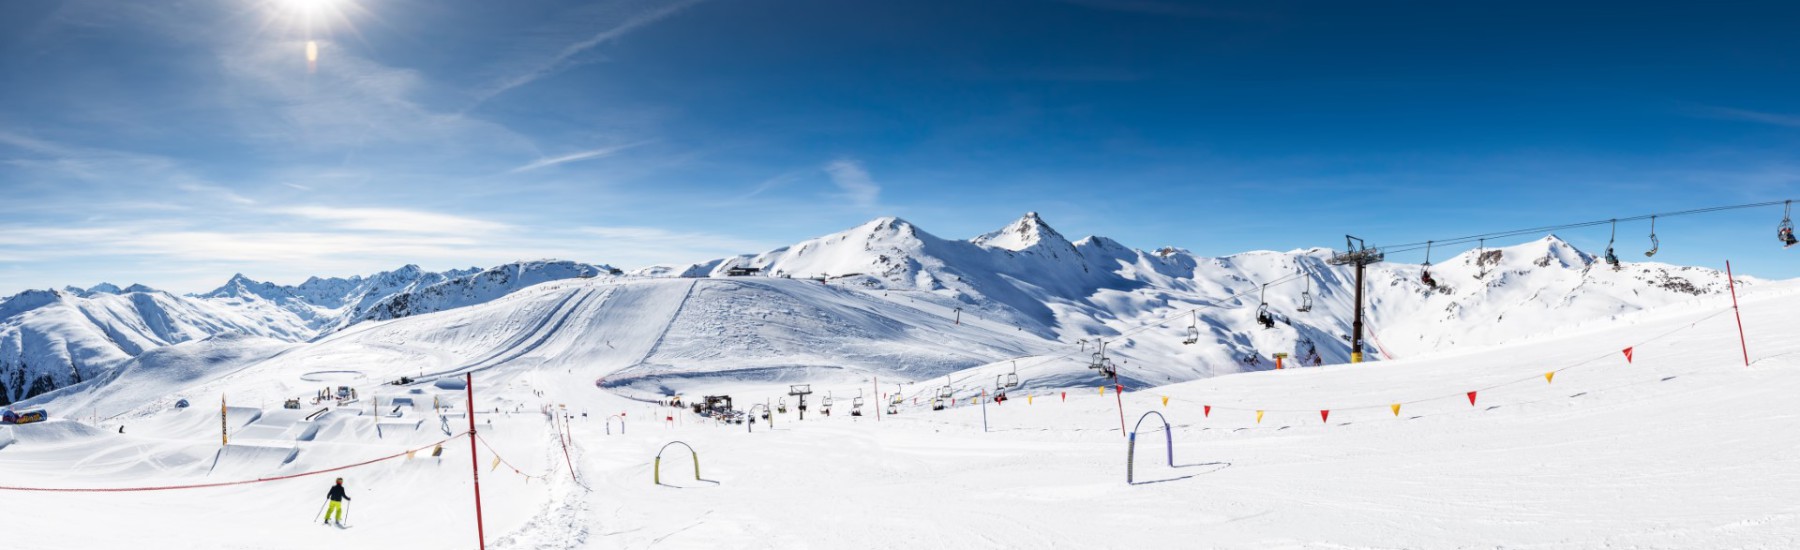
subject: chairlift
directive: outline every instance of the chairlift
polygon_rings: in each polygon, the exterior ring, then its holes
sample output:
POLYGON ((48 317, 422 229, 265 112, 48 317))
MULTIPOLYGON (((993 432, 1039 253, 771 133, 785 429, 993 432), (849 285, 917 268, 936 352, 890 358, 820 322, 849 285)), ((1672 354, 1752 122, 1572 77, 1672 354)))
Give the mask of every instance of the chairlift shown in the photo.
POLYGON ((785 398, 780 398, 778 402, 777 408, 777 412, 782 414, 786 414, 788 410, 785 402, 785 398))
POLYGON ((945 407, 946 399, 942 397, 934 397, 932 401, 932 410, 935 411, 943 410, 945 407))
POLYGON ((1655 232, 1655 226, 1656 216, 1652 215, 1650 220, 1651 222, 1651 231, 1649 237, 1652 243, 1652 247, 1644 253, 1646 257, 1653 257, 1659 250, 1659 240, 1655 232))
POLYGON ((1266 283, 1261 286, 1259 297, 1259 305, 1256 314, 1256 321, 1261 324, 1266 328, 1273 328, 1274 324, 1274 320, 1269 311, 1266 301, 1266 295, 1267 285, 1266 283))
POLYGON ((1013 361, 1013 371, 1007 375, 1005 388, 1009 389, 1018 387, 1020 384, 1020 380, 1017 374, 1016 361, 1013 361))
POLYGON ((1620 269, 1620 262, 1614 251, 1613 246, 1616 236, 1616 218, 1610 221, 1612 229, 1608 244, 1604 255, 1605 261, 1609 264, 1616 270, 1620 269))
POLYGON ((853 398, 851 416, 862 416, 861 408, 863 404, 863 399, 861 396, 853 398))
POLYGON ((1431 266, 1430 255, 1433 241, 1428 241, 1421 277, 1421 282, 1433 289, 1437 288, 1437 284, 1429 271, 1431 266))
POLYGON ((1187 333, 1182 343, 1187 346, 1199 342, 1200 334, 1197 325, 1197 311, 1191 312, 1192 318, 1191 324, 1187 329, 1187 333))
POLYGON ((1778 239, 1783 243, 1784 247, 1792 247, 1800 243, 1795 237, 1793 225, 1790 218, 1791 210, 1791 200, 1784 202, 1784 214, 1783 219, 1778 226, 1778 239))
POLYGON ((1311 311, 1313 304, 1312 297, 1310 291, 1310 287, 1311 278, 1304 268, 1300 268, 1300 273, 1305 280, 1306 286, 1301 295, 1301 303, 1295 310, 1303 313, 1311 311))

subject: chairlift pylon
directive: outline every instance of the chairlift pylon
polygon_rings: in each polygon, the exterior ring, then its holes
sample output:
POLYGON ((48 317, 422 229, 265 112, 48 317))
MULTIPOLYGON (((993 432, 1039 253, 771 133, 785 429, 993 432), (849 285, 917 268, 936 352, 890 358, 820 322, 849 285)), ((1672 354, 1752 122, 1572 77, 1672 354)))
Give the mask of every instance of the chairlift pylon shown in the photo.
POLYGON ((1794 234, 1793 225, 1790 218, 1791 210, 1791 200, 1784 201, 1784 215, 1782 220, 1778 226, 1778 239, 1783 243, 1784 247, 1792 247, 1800 243, 1796 238, 1794 234))
POLYGON ((1655 232, 1655 226, 1656 216, 1652 215, 1650 219, 1651 225, 1651 231, 1649 237, 1652 243, 1652 247, 1644 253, 1646 257, 1653 257, 1659 250, 1659 240, 1655 232))

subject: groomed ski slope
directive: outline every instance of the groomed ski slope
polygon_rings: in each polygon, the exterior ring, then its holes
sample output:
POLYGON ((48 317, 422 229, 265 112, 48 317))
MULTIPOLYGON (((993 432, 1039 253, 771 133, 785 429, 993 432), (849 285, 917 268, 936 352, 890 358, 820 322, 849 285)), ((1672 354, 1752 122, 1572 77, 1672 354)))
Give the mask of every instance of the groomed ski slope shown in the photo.
MULTIPOLYGON (((985 408, 967 402, 940 413, 909 404, 897 415, 875 420, 875 386, 867 383, 817 383, 807 420, 776 414, 776 426, 719 426, 680 411, 625 399, 595 387, 592 374, 570 367, 487 369, 474 374, 484 439, 507 460, 495 470, 487 447, 479 457, 489 548, 907 548, 925 545, 982 548, 1785 548, 1800 546, 1800 407, 1800 342, 1786 335, 1800 288, 1770 283, 1742 298, 1753 366, 1743 367, 1734 319, 1725 300, 1671 306, 1517 344, 1369 364, 1237 374, 1116 395, 1088 386, 1043 388, 985 408), (1119 402, 1129 423, 1145 411, 1159 410, 1175 423, 1172 469, 1152 423, 1138 436, 1137 485, 1126 485, 1119 402), (538 408, 563 403, 574 415, 567 460, 552 425, 538 408), (652 483, 652 456, 672 439, 699 450, 702 482, 679 446, 663 455, 661 487, 652 483), (865 391, 865 417, 847 416, 857 389, 865 391), (608 435, 606 416, 621 413, 629 425, 608 435), (818 397, 834 395, 833 416, 818 416, 818 397), (1480 389, 1473 406, 1464 392, 1480 389)), ((455 439, 439 457, 389 461, 334 474, 265 483, 163 492, 0 493, 29 520, 7 519, 10 546, 176 548, 475 547, 468 439, 455 439), (332 475, 350 478, 351 530, 310 524, 332 475)), ((308 431, 280 410, 265 410, 246 426, 266 435, 220 457, 217 412, 203 404, 180 411, 146 412, 122 435, 65 421, 0 429, 0 486, 115 487, 213 482, 303 472, 387 455, 444 438, 440 421, 461 432, 468 420, 419 411, 374 421, 346 406, 308 431), (228 474, 207 475, 227 458, 228 474)), ((696 381, 686 394, 731 393, 741 406, 779 398, 787 386, 714 377, 696 381)), ((453 401, 460 391, 432 388, 426 395, 453 401)), ((952 379, 991 380, 991 367, 952 379)), ((238 383, 241 373, 213 382, 224 391, 238 383)), ((928 392, 936 383, 919 381, 901 392, 928 392)))

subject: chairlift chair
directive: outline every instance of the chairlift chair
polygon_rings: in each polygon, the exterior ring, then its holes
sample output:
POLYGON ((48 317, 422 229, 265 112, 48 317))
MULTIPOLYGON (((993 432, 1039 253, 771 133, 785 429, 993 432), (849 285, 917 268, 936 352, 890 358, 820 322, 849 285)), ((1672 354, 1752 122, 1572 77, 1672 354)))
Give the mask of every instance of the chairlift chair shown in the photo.
POLYGON ((785 402, 785 398, 780 398, 777 405, 777 412, 783 414, 787 414, 787 406, 785 402))
POLYGON ((1300 304, 1295 310, 1303 313, 1310 312, 1313 306, 1313 300, 1310 292, 1311 284, 1311 278, 1304 268, 1299 268, 1300 274, 1305 280, 1306 284, 1305 288, 1301 294, 1300 304))
POLYGON ((1792 247, 1800 243, 1796 238, 1794 234, 1794 228, 1790 218, 1791 210, 1791 200, 1784 202, 1784 215, 1782 220, 1778 226, 1778 239, 1783 243, 1784 247, 1792 247))
POLYGON ((1428 241, 1421 277, 1421 282, 1433 289, 1437 288, 1437 283, 1430 273, 1431 262, 1430 259, 1430 254, 1433 242, 1428 241))
POLYGON ((1187 329, 1187 333, 1182 343, 1186 345, 1196 344, 1199 340, 1200 336, 1197 326, 1197 311, 1191 312, 1192 318, 1190 326, 1187 329))
POLYGON ((1659 250, 1659 240, 1655 232, 1655 226, 1656 216, 1652 215, 1650 219, 1651 223, 1651 231, 1649 237, 1652 243, 1652 247, 1644 253, 1646 257, 1653 257, 1659 250))
POLYGON ((1013 361, 1013 371, 1007 375, 1005 388, 1009 389, 1018 387, 1020 384, 1020 380, 1017 374, 1016 361, 1013 361))
POLYGON ((1269 311, 1266 301, 1266 295, 1267 285, 1266 283, 1261 286, 1261 292, 1259 295, 1259 306, 1256 313, 1256 320, 1266 328, 1273 328, 1274 324, 1274 320, 1269 311))
POLYGON ((1616 270, 1621 269, 1620 262, 1613 249, 1613 244, 1616 239, 1616 219, 1611 220, 1612 231, 1604 256, 1606 262, 1616 270))

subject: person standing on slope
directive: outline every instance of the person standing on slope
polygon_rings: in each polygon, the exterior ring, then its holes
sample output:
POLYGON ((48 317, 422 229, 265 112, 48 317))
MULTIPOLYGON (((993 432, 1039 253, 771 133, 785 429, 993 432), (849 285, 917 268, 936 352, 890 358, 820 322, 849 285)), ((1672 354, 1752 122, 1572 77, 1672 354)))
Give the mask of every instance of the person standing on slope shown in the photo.
POLYGON ((337 525, 342 526, 343 512, 341 501, 352 500, 346 493, 343 483, 343 478, 337 478, 335 483, 328 491, 327 496, 328 502, 327 509, 324 515, 324 523, 328 525, 333 523, 333 519, 335 514, 337 525))

